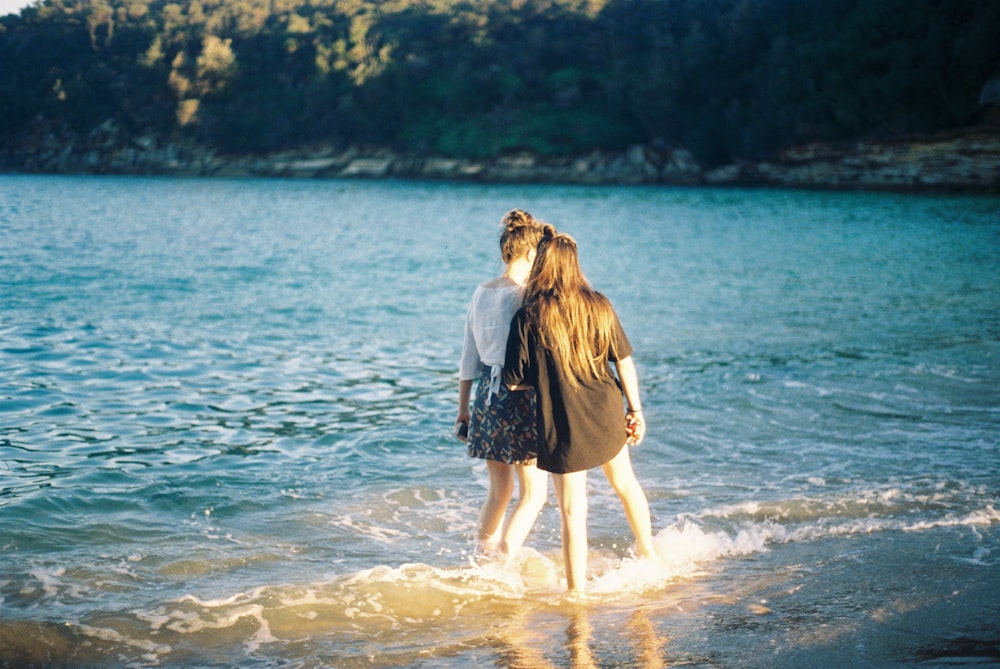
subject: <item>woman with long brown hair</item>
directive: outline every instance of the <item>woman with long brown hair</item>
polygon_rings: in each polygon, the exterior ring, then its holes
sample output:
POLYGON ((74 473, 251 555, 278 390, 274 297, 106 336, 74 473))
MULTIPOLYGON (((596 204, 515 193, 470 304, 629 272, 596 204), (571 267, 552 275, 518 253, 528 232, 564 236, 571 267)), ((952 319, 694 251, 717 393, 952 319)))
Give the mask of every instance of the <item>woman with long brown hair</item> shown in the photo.
POLYGON ((636 540, 636 553, 643 558, 657 558, 652 539, 648 501, 632 469, 627 445, 638 444, 645 435, 636 369, 631 356, 633 349, 608 298, 591 288, 581 269, 576 241, 569 235, 551 233, 542 238, 526 287, 524 305, 515 315, 510 328, 504 364, 504 379, 511 389, 534 388, 538 404, 538 468, 552 473, 562 521, 562 541, 568 589, 573 593, 584 593, 588 558, 586 470, 600 466, 619 497, 636 540))

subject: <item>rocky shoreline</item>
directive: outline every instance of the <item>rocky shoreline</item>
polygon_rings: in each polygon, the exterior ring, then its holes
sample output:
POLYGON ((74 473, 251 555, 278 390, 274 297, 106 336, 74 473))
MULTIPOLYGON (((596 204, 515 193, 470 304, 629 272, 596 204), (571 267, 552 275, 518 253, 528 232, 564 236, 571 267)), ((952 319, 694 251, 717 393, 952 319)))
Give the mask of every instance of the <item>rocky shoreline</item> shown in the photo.
POLYGON ((0 152, 0 170, 17 173, 54 174, 101 174, 241 177, 415 179, 505 183, 554 183, 600 185, 635 185, 639 184, 778 187, 857 190, 1000 193, 1000 123, 987 123, 953 134, 895 142, 857 142, 846 145, 815 144, 787 149, 765 161, 740 163, 710 168, 699 164, 686 149, 634 146, 618 152, 598 151, 571 157, 543 157, 523 152, 484 160, 410 155, 382 149, 314 147, 264 155, 222 155, 189 143, 161 142, 150 136, 132 137, 110 119, 86 136, 50 133, 17 149, 0 152))

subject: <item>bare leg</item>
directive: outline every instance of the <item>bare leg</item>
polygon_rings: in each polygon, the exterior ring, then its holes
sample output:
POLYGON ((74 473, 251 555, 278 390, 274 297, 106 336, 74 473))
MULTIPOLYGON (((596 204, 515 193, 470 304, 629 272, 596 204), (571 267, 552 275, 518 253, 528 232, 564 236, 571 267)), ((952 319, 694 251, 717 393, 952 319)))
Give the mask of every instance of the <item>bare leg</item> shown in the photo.
POLYGON ((616 456, 603 465, 603 470, 609 482, 621 500, 627 519, 635 537, 639 556, 647 558, 657 558, 652 539, 651 523, 648 502, 643 490, 634 474, 630 460, 628 447, 624 446, 616 456))
POLYGON ((497 548, 499 541, 499 532, 508 505, 512 497, 514 487, 513 466, 508 464, 487 459, 486 463, 490 481, 489 493, 480 513, 480 526, 478 539, 487 550, 493 550, 497 548))
POLYGON ((519 499, 508 521, 501 540, 500 549, 509 559, 515 557, 523 544, 547 498, 547 491, 548 473, 532 465, 514 465, 519 481, 519 499))
POLYGON ((587 517, 586 470, 561 475, 553 475, 553 481, 561 514, 562 543, 568 590, 573 594, 581 594, 585 593, 588 554, 587 517))

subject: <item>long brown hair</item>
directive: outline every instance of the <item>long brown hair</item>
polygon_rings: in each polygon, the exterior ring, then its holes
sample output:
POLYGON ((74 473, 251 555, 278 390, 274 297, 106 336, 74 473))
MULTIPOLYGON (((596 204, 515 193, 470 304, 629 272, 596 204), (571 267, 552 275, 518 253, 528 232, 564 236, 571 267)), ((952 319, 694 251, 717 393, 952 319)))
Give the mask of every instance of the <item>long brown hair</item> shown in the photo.
POLYGON ((577 244, 573 238, 565 234, 546 234, 539 244, 537 255, 526 287, 525 304, 529 314, 537 324, 542 345, 553 353, 556 361, 571 384, 577 385, 588 379, 600 379, 610 373, 607 363, 611 351, 612 331, 615 316, 610 301, 602 294, 592 289, 580 267, 577 244))

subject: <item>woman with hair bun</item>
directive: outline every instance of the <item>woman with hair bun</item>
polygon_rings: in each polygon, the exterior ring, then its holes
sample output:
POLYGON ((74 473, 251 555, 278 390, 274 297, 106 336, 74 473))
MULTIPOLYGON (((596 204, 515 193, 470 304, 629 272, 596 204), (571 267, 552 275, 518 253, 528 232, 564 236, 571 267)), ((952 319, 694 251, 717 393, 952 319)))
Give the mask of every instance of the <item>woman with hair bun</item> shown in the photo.
POLYGON ((481 549, 488 554, 498 551, 509 559, 517 554, 545 502, 547 491, 547 474, 536 468, 537 444, 535 393, 512 393, 503 382, 503 363, 511 318, 522 304, 524 287, 536 255, 536 247, 545 232, 554 233, 552 226, 539 222, 527 212, 516 209, 506 213, 501 222, 500 251, 505 267, 503 274, 478 286, 474 293, 467 313, 463 349, 459 372, 459 404, 455 430, 456 436, 467 443, 469 456, 485 460, 490 482, 488 496, 481 510, 478 535, 481 549), (520 487, 519 500, 505 526, 504 517, 513 494, 515 473, 520 487), (469 408, 474 382, 478 380, 471 413, 469 408))
POLYGON ((504 379, 512 391, 530 387, 537 396, 539 444, 537 468, 551 472, 561 515, 563 552, 568 589, 573 595, 585 592, 588 551, 586 478, 587 470, 600 465, 622 503, 636 542, 638 557, 658 560, 653 544, 648 501, 631 467, 628 445, 638 444, 645 435, 636 370, 631 355, 633 351, 609 299, 591 288, 580 267, 577 244, 568 234, 547 234, 541 241, 526 287, 524 304, 511 323, 504 364, 504 379))

